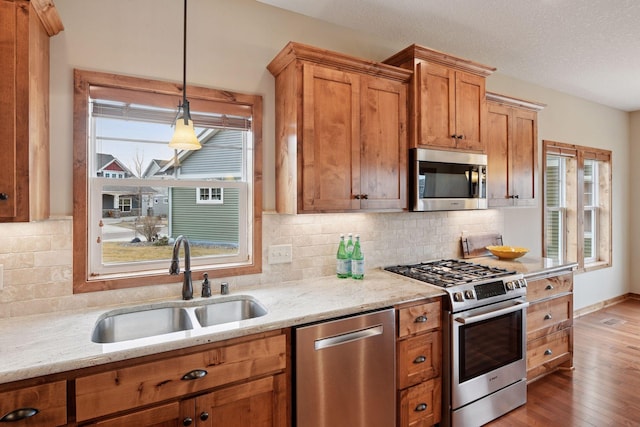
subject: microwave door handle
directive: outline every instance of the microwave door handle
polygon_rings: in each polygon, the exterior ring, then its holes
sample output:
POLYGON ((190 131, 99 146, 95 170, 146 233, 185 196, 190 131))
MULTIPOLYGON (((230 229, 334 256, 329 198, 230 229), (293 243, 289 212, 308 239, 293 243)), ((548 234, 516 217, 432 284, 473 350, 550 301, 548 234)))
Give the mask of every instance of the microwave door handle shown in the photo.
POLYGON ((521 310, 523 310, 529 306, 529 302, 520 301, 516 301, 516 305, 512 306, 475 316, 466 317, 458 317, 454 320, 464 325, 476 323, 485 320, 506 314, 521 310))

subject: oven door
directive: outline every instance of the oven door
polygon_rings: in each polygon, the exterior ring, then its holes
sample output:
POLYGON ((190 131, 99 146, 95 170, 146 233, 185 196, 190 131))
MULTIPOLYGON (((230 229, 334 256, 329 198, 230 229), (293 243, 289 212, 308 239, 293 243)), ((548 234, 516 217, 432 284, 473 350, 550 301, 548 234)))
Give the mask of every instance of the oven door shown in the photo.
POLYGON ((526 308, 529 303, 519 298, 463 312, 451 314, 452 336, 452 364, 451 405, 454 410, 526 378, 526 308))

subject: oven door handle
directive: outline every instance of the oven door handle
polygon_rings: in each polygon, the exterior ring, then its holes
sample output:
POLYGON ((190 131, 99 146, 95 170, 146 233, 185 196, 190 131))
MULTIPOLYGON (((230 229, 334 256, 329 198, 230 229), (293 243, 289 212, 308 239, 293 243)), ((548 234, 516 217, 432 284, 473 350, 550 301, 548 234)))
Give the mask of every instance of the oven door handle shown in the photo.
POLYGON ((465 325, 475 323, 492 318, 502 315, 525 309, 529 306, 529 302, 517 300, 513 306, 504 308, 474 316, 466 317, 456 317, 455 321, 465 325))

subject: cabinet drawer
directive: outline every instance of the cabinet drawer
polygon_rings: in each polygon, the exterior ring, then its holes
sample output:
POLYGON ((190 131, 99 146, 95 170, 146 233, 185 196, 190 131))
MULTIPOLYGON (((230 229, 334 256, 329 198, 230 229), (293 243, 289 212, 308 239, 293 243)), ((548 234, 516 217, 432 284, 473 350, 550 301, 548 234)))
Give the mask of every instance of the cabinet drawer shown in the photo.
POLYGON ((536 339, 572 325, 573 319, 573 309, 572 294, 560 297, 541 301, 530 305, 527 310, 527 336, 528 340, 536 339))
POLYGON ((527 370, 528 372, 542 365, 548 364, 550 368, 558 365, 553 362, 559 360, 564 355, 569 354, 572 350, 572 328, 567 328, 544 337, 528 342, 527 357, 527 370))
POLYGON ((399 421, 398 425, 402 427, 422 427, 431 426, 439 422, 441 418, 441 380, 438 378, 417 385, 400 392, 400 396, 399 421))
POLYGON ((403 389, 440 375, 441 359, 441 331, 434 331, 398 341, 397 346, 397 363, 398 389, 403 389))
POLYGON ((403 337, 418 333, 440 328, 441 324, 441 301, 435 301, 399 309, 399 325, 398 336, 403 337))
POLYGON ((10 424, 18 426, 62 426, 67 424, 66 381, 56 382, 29 387, 7 392, 0 393, 0 418, 10 413, 22 409, 36 409, 38 412, 27 420, 10 424))
POLYGON ((285 369, 286 363, 286 339, 284 334, 231 345, 223 346, 199 353, 181 356, 108 371, 76 379, 76 398, 77 420, 81 421, 149 404, 232 383, 241 380, 285 369), (192 373, 192 379, 186 376, 192 373))
POLYGON ((527 293, 527 300, 532 302, 546 298, 549 298, 564 293, 572 292, 573 278, 573 273, 568 273, 562 275, 529 281, 527 283, 528 288, 527 293))

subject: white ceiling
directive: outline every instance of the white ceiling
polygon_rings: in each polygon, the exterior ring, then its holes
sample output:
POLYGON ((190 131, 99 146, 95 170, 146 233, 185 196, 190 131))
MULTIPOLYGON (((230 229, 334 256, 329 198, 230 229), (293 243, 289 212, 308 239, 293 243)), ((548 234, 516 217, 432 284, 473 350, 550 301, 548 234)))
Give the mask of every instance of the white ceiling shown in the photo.
POLYGON ((415 43, 498 68, 500 73, 626 111, 640 110, 640 0, 257 0, 264 3, 364 32, 396 42, 403 47, 415 43))

